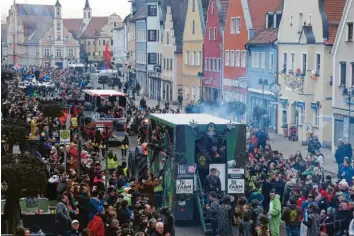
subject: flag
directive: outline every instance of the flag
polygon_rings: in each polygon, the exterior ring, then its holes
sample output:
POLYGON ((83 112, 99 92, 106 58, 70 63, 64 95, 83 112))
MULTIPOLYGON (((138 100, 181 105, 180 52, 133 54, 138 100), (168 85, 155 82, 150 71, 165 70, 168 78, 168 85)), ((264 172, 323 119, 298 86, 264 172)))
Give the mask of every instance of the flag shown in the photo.
POLYGON ((110 67, 111 55, 111 51, 110 53, 108 46, 108 42, 105 47, 104 56, 104 57, 106 61, 106 68, 109 69, 110 67))

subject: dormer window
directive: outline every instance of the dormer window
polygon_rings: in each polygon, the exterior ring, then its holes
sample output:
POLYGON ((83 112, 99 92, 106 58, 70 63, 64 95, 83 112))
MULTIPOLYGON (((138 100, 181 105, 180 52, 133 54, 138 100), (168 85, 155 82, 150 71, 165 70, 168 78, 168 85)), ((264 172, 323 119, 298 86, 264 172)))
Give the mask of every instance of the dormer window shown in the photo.
POLYGON ((91 16, 91 13, 89 11, 88 13, 88 17, 90 20, 91 16))
POLYGON ((300 12, 299 14, 298 29, 298 33, 302 32, 303 20, 303 13, 300 12))
POLYGON ((58 9, 57 11, 57 15, 59 18, 60 14, 60 11, 58 9))
POLYGON ((353 42, 354 33, 353 26, 353 22, 348 22, 347 25, 348 29, 347 30, 347 41, 352 42, 353 42))
POLYGON ((313 24, 312 23, 312 14, 309 14, 308 26, 309 25, 313 24))
POLYGON ((211 8, 212 11, 213 16, 214 15, 215 9, 215 3, 213 1, 212 6, 212 10, 211 8))

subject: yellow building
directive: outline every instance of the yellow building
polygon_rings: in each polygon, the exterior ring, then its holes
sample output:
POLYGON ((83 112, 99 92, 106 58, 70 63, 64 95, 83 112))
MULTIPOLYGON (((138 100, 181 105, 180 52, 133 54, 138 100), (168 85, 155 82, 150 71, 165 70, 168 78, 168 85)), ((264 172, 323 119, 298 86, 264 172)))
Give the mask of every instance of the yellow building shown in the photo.
POLYGON ((185 102, 188 102, 192 100, 198 100, 201 95, 201 82, 202 78, 198 77, 198 73, 203 72, 203 40, 205 28, 205 19, 204 12, 206 12, 207 4, 202 4, 202 0, 189 0, 188 5, 183 37, 183 74, 182 87, 178 90, 183 92, 183 97, 185 102))

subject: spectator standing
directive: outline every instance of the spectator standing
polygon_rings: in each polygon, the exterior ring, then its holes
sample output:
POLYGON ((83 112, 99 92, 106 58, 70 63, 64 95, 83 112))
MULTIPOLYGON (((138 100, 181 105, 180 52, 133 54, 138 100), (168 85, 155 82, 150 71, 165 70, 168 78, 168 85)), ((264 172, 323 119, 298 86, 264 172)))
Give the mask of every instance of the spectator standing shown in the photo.
POLYGON ((105 234, 105 228, 103 219, 102 219, 105 213, 104 209, 103 207, 99 207, 99 213, 98 213, 93 217, 92 221, 88 224, 88 228, 90 231, 90 235, 93 236, 104 236, 105 234))
POLYGON ((217 194, 214 192, 210 192, 209 197, 211 204, 206 204, 206 210, 209 217, 210 219, 211 217, 212 231, 212 236, 216 236, 217 235, 216 232, 218 228, 218 222, 219 206, 219 202, 217 198, 217 194))
POLYGON ((281 209, 280 196, 274 192, 276 191, 274 190, 272 190, 270 194, 270 196, 271 202, 270 200, 269 214, 271 218, 270 219, 270 228, 271 236, 279 236, 280 234, 281 213, 281 209))
POLYGON ((69 230, 69 226, 71 222, 71 220, 67 206, 69 203, 69 199, 68 195, 64 194, 63 194, 61 198, 61 200, 58 204, 56 208, 55 223, 56 231, 57 235, 65 235, 68 230, 69 230))
POLYGON ((73 220, 71 224, 71 230, 69 230, 68 235, 73 236, 81 236, 81 231, 79 229, 80 225, 78 220, 73 220))

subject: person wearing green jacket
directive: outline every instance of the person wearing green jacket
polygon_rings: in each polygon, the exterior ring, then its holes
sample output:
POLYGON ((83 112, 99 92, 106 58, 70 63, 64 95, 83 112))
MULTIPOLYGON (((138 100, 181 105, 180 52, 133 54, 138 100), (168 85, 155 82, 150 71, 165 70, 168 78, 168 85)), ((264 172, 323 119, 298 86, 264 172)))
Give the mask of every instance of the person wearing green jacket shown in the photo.
POLYGON ((302 174, 304 176, 306 176, 311 175, 312 177, 314 169, 314 165, 310 164, 307 168, 302 174))
POLYGON ((281 207, 280 196, 274 192, 276 191, 274 190, 273 189, 270 193, 270 199, 271 197, 269 212, 268 214, 270 218, 270 224, 269 222, 270 228, 271 236, 280 236, 280 232, 281 216, 281 207))

